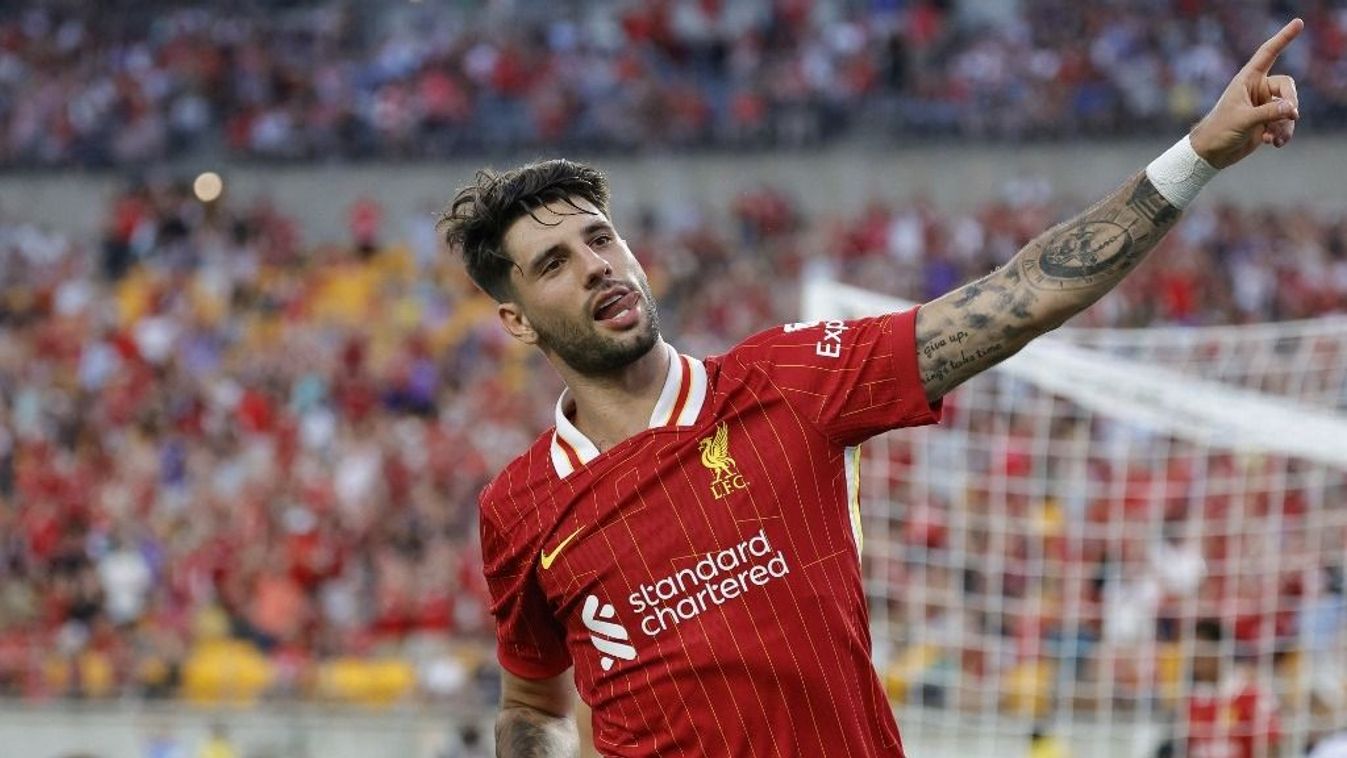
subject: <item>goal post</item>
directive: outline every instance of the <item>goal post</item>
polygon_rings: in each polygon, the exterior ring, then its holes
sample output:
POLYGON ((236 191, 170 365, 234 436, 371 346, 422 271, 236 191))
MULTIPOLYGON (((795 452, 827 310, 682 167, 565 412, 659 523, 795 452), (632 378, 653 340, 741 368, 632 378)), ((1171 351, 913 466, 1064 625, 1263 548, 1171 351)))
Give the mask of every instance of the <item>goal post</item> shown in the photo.
MULTIPOLYGON (((1342 570, 1347 550, 1347 317, 1234 327, 1113 330, 1059 329, 948 395, 940 426, 882 434, 862 447, 861 490, 865 575, 877 663, 908 740, 932 754, 1022 754, 1033 729, 1076 744, 1075 755, 1152 755, 1160 741, 1185 737, 1199 621, 1217 619, 1224 634, 1217 645, 1221 682, 1250 682, 1275 706, 1285 747, 1298 751, 1318 730, 1347 720, 1347 618, 1343 618, 1342 570)), ((803 291, 803 319, 854 318, 912 307, 905 301, 819 278, 809 278, 803 291)))

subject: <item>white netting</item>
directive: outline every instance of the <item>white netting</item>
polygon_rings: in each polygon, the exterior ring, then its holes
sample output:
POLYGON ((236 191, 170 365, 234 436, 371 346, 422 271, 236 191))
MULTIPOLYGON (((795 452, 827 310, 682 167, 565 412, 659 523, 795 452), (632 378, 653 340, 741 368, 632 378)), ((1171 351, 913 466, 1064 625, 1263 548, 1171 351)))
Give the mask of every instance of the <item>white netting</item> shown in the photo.
MULTIPOLYGON (((1022 755, 1033 725, 1074 744, 1077 755, 1150 755, 1165 738, 1183 744, 1197 620, 1218 617, 1227 631, 1218 647, 1222 681, 1251 680, 1278 703, 1285 743, 1296 752, 1320 728, 1346 721, 1347 617, 1341 584, 1347 537, 1347 317, 1317 321, 1203 329, 1059 330, 951 394, 940 427, 887 434, 863 446, 862 497, 867 591, 871 600, 876 659, 899 713, 905 738, 925 750, 962 754, 1022 755)), ((851 317, 905 308, 901 301, 829 282, 806 285, 804 318, 851 317)))

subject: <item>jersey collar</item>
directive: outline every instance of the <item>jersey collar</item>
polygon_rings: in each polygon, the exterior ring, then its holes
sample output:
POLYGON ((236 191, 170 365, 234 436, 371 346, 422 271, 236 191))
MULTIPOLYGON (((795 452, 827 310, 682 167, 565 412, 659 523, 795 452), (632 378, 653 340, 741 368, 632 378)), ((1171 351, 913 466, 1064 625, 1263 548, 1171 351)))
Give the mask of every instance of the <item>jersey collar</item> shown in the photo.
MULTIPOLYGON (((687 426, 693 424, 699 415, 705 400, 707 389, 707 371, 702 361, 679 353, 666 343, 665 347, 670 356, 668 372, 659 398, 652 412, 648 425, 650 429, 668 426, 687 426)), ((567 389, 558 400, 555 412, 555 428, 550 448, 550 457, 558 476, 563 479, 598 456, 600 451, 567 417, 567 411, 574 403, 567 389)))

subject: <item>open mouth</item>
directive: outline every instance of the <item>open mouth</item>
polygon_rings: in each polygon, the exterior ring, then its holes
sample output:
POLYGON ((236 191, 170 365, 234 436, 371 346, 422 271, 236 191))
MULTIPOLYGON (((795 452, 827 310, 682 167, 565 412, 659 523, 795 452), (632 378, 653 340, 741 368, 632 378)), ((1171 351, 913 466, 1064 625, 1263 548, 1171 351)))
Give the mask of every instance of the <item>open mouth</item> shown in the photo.
POLYGON ((633 321, 637 315, 637 305, 641 296, 638 291, 619 288, 610 293, 600 297, 594 309, 593 316, 596 321, 615 326, 625 325, 629 321, 633 321))

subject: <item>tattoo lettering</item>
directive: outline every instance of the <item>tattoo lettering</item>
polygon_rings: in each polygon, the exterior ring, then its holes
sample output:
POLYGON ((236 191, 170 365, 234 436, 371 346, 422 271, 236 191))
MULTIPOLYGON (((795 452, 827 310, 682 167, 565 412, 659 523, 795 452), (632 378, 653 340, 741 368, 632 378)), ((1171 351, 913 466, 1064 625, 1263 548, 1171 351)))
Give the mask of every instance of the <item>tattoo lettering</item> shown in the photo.
POLYGON ((943 336, 933 339, 922 345, 922 351, 925 356, 929 358, 935 354, 939 349, 951 344, 958 344, 963 342, 970 334, 965 331, 959 331, 952 335, 943 336))
POLYGON ((942 362, 928 372, 927 377, 928 381, 943 382, 954 376, 959 376, 963 370, 989 360, 998 361, 1007 357, 1004 345, 998 342, 983 347, 975 348, 971 352, 960 350, 957 356, 942 362))

